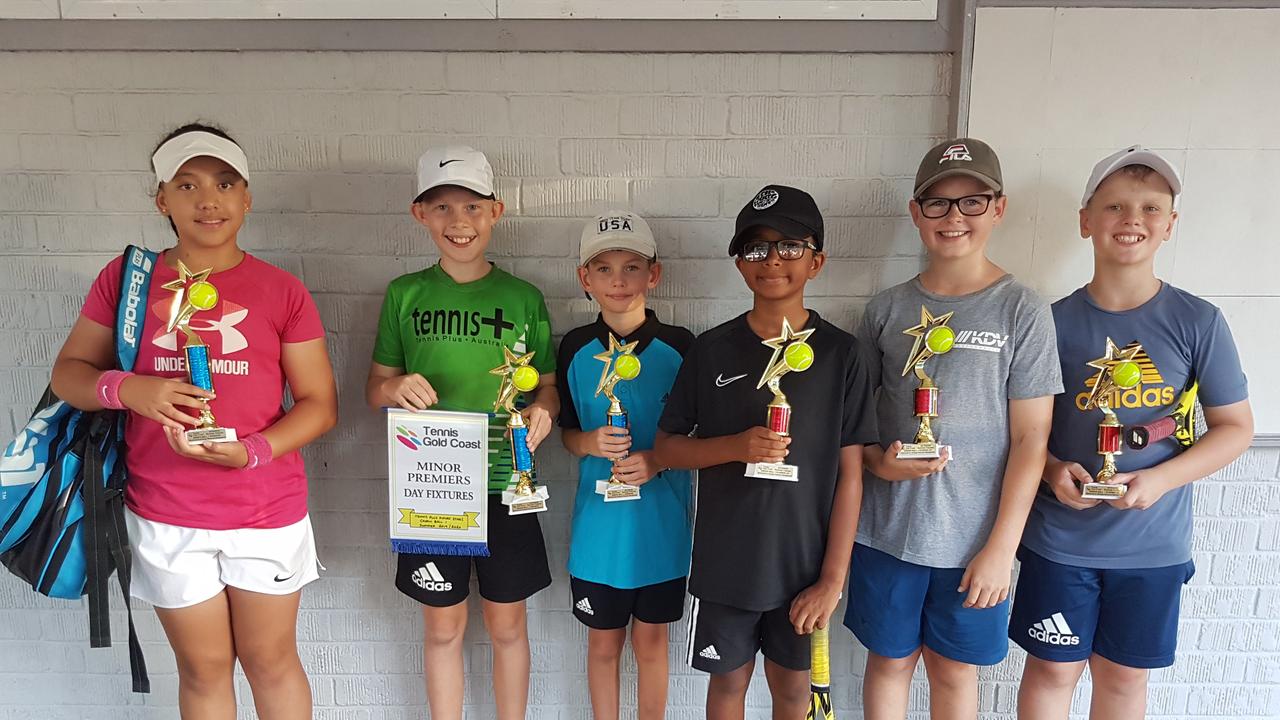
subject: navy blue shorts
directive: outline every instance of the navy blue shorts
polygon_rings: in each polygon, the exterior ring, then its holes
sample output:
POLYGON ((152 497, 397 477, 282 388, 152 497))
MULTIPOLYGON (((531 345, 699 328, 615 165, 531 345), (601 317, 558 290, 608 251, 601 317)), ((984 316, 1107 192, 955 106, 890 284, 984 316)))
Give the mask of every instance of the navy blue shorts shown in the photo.
POLYGON ((1127 569, 1100 569, 1071 566, 1050 561, 1022 546, 1017 556, 1021 563, 1008 636, 1032 656, 1051 662, 1074 662, 1087 659, 1094 653, 1123 666, 1144 669, 1168 667, 1174 663, 1182 586, 1195 574, 1193 562, 1157 568, 1127 569))
POLYGON ((1007 655, 1008 600, 986 609, 966 608, 962 605, 968 594, 957 591, 965 568, 934 568, 906 562, 888 554, 859 544, 854 546, 850 574, 850 593, 844 623, 867 649, 883 657, 896 658, 906 657, 923 646, 946 658, 974 665, 996 665, 1007 655))

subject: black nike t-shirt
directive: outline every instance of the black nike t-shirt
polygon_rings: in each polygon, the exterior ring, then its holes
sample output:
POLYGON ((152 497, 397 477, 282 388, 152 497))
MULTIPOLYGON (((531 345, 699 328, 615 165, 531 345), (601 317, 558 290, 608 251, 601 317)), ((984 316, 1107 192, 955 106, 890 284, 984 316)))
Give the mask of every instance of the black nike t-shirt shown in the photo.
MULTIPOLYGON (((878 442, 870 374, 860 358, 859 341, 811 311, 805 329, 816 329, 808 340, 814 351, 814 363, 805 371, 788 373, 780 385, 793 409, 790 430, 793 439, 786 462, 799 467, 799 482, 748 478, 745 463, 735 462, 705 468, 699 472, 692 566, 688 591, 700 599, 749 610, 765 611, 782 606, 818 580, 825 552, 842 448, 878 442)), ((685 357, 658 427, 667 433, 707 438, 731 435, 765 424, 772 392, 756 386, 773 353, 751 329, 744 314, 699 336, 685 357)))

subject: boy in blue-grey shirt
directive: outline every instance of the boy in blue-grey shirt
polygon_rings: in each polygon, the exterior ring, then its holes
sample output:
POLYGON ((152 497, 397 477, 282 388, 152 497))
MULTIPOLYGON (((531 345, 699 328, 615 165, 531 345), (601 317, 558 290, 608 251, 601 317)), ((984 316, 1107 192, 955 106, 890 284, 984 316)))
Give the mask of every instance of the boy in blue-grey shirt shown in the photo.
POLYGON ((1044 482, 1032 508, 1018 556, 1022 564, 1008 634, 1029 653, 1019 693, 1019 718, 1067 718, 1076 682, 1088 662, 1093 680, 1092 718, 1144 718, 1148 670, 1174 664, 1181 586, 1191 578, 1192 482, 1215 472, 1237 458, 1250 444, 1253 426, 1245 379, 1229 328, 1219 308, 1154 276, 1154 255, 1173 230, 1181 181, 1175 168, 1156 152, 1135 145, 1103 159, 1095 166, 1082 199, 1080 234, 1092 239, 1095 267, 1092 282, 1052 305, 1065 391, 1056 397, 1044 482), (1169 439, 1115 457, 1118 473, 1110 482, 1128 485, 1124 495, 1112 500, 1083 499, 1080 484, 1092 482, 1103 461, 1097 453, 1097 428, 1103 412, 1086 408, 1099 367, 1088 365, 1107 355, 1108 339, 1121 348, 1142 347, 1133 360, 1142 371, 1138 387, 1111 391, 1108 403, 1124 426, 1146 424, 1168 414, 1183 388, 1196 380, 1208 430, 1189 450, 1178 453, 1178 444, 1169 439))
POLYGON ((574 616, 589 628, 588 677, 593 713, 598 719, 619 717, 619 662, 630 624, 638 671, 638 718, 658 720, 664 716, 668 683, 668 624, 681 619, 691 552, 691 472, 658 468, 651 453, 659 418, 693 335, 686 329, 661 323, 646 306, 646 293, 657 285, 661 275, 654 238, 645 220, 629 212, 612 212, 589 221, 582 233, 578 274, 582 288, 601 305, 596 322, 572 330, 561 341, 556 382, 564 398, 559 420, 565 447, 579 459, 579 483, 574 506, 569 562, 574 616), (611 401, 601 389, 606 359, 612 367, 624 352, 640 359, 640 375, 617 383, 612 390, 628 417, 629 428, 611 427, 606 418, 611 401), (606 502, 602 489, 610 478, 640 490, 638 498, 606 502))

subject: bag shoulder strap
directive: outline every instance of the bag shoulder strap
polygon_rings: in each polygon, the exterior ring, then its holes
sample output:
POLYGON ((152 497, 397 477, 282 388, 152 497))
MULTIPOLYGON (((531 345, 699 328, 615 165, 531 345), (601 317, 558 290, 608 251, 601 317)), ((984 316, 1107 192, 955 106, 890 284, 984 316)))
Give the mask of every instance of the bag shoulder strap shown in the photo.
POLYGON ((158 260, 158 254, 130 244, 123 254, 121 285, 117 310, 115 334, 117 363, 121 370, 131 371, 136 361, 147 312, 147 301, 152 273, 158 260))
MULTIPOLYGON (((150 684, 133 617, 129 590, 131 575, 131 555, 124 521, 125 447, 123 442, 124 412, 107 410, 96 413, 84 453, 82 494, 85 504, 86 591, 88 602, 91 647, 111 646, 109 610, 109 578, 114 569, 122 593, 128 620, 128 642, 133 692, 149 693, 150 684)), ((124 252, 115 330, 116 358, 119 369, 131 371, 136 362, 147 313, 147 301, 152 274, 158 259, 158 254, 130 244, 124 252)))

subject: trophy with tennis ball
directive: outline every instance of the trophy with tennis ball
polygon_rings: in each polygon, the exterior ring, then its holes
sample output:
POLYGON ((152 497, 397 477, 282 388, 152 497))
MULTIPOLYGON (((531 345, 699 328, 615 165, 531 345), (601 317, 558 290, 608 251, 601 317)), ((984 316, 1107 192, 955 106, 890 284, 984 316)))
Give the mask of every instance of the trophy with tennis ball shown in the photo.
MULTIPOLYGON (((792 408, 780 386, 781 379, 790 372, 803 372, 812 366, 814 359, 814 350, 806 341, 813 334, 814 329, 795 331, 784 316, 781 336, 762 341, 762 343, 773 350, 772 356, 755 388, 760 389, 766 387, 773 393, 773 398, 767 406, 766 428, 780 435, 789 437, 792 408)), ((797 466, 784 463, 748 463, 746 469, 746 477, 780 480, 795 482, 799 480, 799 470, 797 466)))

